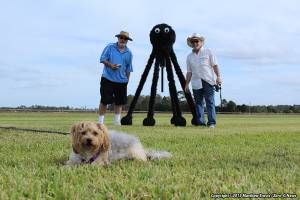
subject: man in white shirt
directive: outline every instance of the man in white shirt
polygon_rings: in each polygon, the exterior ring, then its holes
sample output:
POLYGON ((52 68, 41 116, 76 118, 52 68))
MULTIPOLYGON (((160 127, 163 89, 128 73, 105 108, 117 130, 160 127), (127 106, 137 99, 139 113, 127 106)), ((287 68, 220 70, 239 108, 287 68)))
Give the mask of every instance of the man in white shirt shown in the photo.
POLYGON ((212 51, 203 47, 204 41, 204 37, 199 34, 195 33, 192 36, 187 38, 187 44, 192 48, 192 52, 187 56, 187 69, 185 91, 188 92, 189 88, 189 83, 191 82, 194 97, 198 116, 198 124, 206 126, 204 115, 204 104, 203 100, 205 99, 206 106, 207 110, 207 115, 208 119, 207 126, 214 128, 216 124, 216 117, 214 95, 214 89, 216 84, 221 86, 221 79, 220 72, 218 67, 216 58, 212 51), (215 80, 214 74, 217 76, 215 80))

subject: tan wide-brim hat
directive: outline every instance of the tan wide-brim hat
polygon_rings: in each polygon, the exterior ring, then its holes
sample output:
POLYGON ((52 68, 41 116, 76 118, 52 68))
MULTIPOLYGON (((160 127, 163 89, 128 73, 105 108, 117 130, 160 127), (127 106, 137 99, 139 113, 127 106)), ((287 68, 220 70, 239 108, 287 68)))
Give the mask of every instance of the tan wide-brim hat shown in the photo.
POLYGON ((129 37, 129 33, 124 31, 122 31, 118 34, 114 36, 117 37, 118 37, 122 36, 126 38, 131 41, 132 41, 132 38, 129 37))
POLYGON ((187 38, 187 43, 189 47, 193 47, 191 41, 194 40, 198 40, 203 41, 206 39, 204 37, 197 33, 193 33, 190 37, 187 38))

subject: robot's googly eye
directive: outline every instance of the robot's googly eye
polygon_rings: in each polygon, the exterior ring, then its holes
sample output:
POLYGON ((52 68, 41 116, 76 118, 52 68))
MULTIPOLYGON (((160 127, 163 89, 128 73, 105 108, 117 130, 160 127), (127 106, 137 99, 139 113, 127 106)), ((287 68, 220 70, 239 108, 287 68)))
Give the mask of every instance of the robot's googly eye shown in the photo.
POLYGON ((169 33, 170 31, 170 29, 168 27, 164 29, 165 34, 166 33, 169 33))
POLYGON ((155 28, 154 32, 155 30, 155 33, 160 33, 160 29, 159 28, 155 28))

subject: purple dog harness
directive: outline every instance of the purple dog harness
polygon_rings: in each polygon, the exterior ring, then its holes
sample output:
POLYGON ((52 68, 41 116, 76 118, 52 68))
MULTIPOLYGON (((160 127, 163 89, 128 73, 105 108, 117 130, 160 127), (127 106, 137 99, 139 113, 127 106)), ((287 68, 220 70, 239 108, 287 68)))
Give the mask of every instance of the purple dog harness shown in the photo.
POLYGON ((101 152, 101 149, 103 148, 99 148, 98 152, 91 158, 88 160, 81 158, 81 162, 83 163, 87 163, 90 164, 96 160, 99 156, 101 152))

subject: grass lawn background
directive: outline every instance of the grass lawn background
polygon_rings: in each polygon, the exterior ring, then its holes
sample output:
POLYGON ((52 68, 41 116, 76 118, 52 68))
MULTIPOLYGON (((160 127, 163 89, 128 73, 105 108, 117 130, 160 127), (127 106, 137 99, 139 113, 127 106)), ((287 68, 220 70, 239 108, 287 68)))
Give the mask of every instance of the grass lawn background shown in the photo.
MULTIPOLYGON (((0 199, 135 199, 210 199, 212 194, 231 193, 252 193, 256 194, 287 193, 300 195, 300 115, 217 115, 217 127, 213 129, 197 127, 190 125, 191 115, 185 115, 188 123, 187 127, 175 127, 169 123, 172 114, 155 114, 156 126, 152 127, 145 127, 141 125, 146 114, 135 114, 132 126, 113 126, 113 114, 108 114, 105 120, 109 129, 120 130, 138 136, 146 149, 169 150, 174 156, 170 159, 166 160, 143 162, 126 160, 118 161, 107 167, 85 165, 74 167, 67 167, 62 164, 67 159, 71 149, 69 136, 54 134, 13 131, 0 129, 0 199)), ((14 113, 0 113, 0 126, 13 126, 17 127, 69 131, 71 125, 83 120, 97 121, 97 113, 14 113)))

